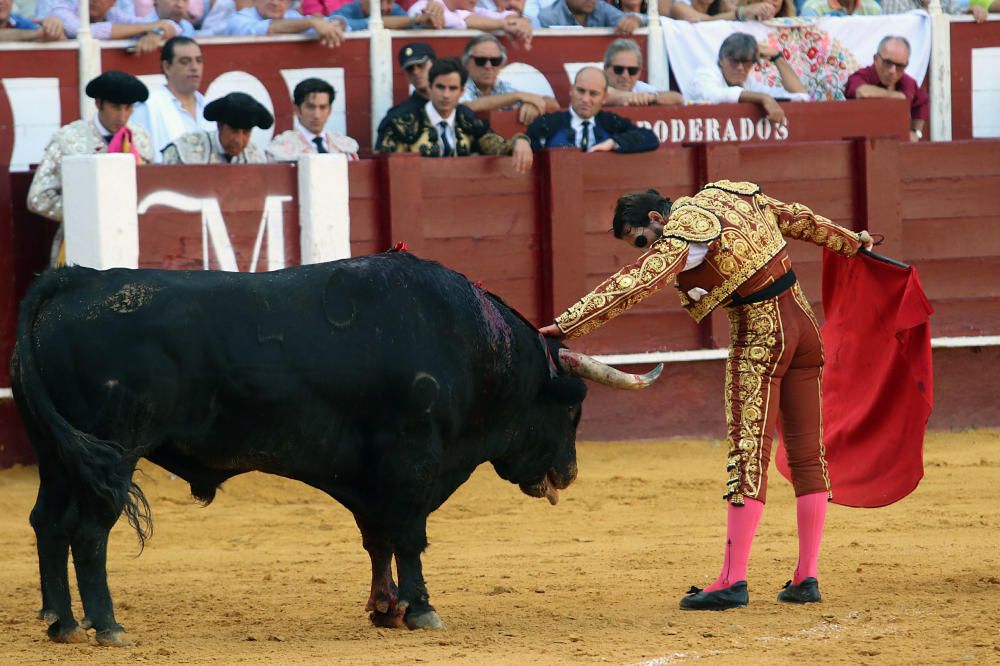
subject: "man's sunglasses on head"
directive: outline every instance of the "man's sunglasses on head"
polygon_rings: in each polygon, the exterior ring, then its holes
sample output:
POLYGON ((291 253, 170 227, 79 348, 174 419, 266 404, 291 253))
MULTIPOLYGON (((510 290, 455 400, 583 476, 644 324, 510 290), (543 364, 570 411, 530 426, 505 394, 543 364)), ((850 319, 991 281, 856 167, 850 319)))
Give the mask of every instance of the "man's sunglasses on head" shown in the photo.
POLYGON ((627 71, 630 76, 637 76, 641 68, 637 66, 629 66, 613 65, 612 68, 613 72, 617 75, 621 75, 627 71))
POLYGON ((495 57, 473 56, 472 59, 478 67, 485 67, 488 61, 493 67, 499 67, 503 62, 503 58, 500 56, 495 57))

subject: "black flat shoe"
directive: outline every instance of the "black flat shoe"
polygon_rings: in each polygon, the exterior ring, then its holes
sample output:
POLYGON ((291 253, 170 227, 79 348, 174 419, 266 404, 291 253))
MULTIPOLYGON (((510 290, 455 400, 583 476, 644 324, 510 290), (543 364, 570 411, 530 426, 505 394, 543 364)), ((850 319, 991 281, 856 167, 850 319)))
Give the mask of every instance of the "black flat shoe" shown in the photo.
POLYGON ((814 577, 809 577, 802 580, 799 584, 795 585, 788 581, 776 597, 779 601, 787 603, 795 603, 799 604, 821 602, 822 598, 818 585, 818 580, 814 577))
POLYGON ((749 601, 747 585, 746 581, 740 581, 727 588, 711 592, 706 592, 693 586, 687 596, 681 599, 680 608, 684 610, 722 610, 746 607, 749 601))

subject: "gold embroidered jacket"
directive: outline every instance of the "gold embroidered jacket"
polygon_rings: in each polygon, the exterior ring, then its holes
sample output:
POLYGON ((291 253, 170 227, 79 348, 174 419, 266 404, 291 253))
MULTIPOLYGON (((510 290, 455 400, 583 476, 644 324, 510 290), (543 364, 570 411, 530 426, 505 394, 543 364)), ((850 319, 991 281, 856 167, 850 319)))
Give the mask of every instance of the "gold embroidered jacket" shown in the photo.
POLYGON ((727 304, 735 292, 745 296, 764 286, 789 268, 785 237, 808 241, 843 255, 853 256, 861 246, 857 233, 839 226, 799 203, 784 203, 763 194, 755 183, 722 181, 708 185, 692 197, 683 197, 674 202, 665 224, 663 235, 634 263, 625 267, 596 287, 593 291, 556 318, 556 324, 570 339, 593 331, 672 281, 678 289, 682 304, 696 321, 701 321, 718 306, 727 304), (708 248, 703 263, 684 272, 689 246, 692 242, 706 244, 708 248), (685 293, 696 288, 706 293, 696 300, 685 293))
MULTIPOLYGON (((439 132, 431 123, 423 106, 403 104, 391 111, 380 123, 375 148, 375 152, 394 153, 415 152, 425 157, 441 157, 439 132)), ((480 119, 467 107, 460 105, 456 109, 454 128, 456 137, 455 156, 467 156, 472 154, 493 155, 511 155, 513 150, 513 140, 519 137, 529 140, 524 134, 515 135, 510 143, 494 132, 486 122, 480 119)))
MULTIPOLYGON (((52 137, 36 170, 29 188, 27 206, 30 211, 56 221, 63 222, 63 213, 61 163, 64 156, 107 153, 108 146, 93 120, 81 119, 61 127, 52 137)), ((152 162, 152 145, 149 135, 142 126, 128 123, 134 145, 144 163, 152 162)))

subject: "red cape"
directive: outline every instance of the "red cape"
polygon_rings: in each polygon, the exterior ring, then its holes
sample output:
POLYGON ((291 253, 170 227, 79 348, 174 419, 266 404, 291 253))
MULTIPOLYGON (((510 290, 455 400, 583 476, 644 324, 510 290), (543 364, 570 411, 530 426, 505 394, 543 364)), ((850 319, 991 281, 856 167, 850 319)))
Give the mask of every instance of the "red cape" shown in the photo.
MULTIPOLYGON (((834 503, 856 507, 879 507, 891 504, 913 492, 923 475, 923 438, 933 401, 929 316, 933 311, 924 294, 914 267, 903 268, 863 254, 850 259, 825 251, 823 261, 823 303, 826 321, 822 328, 826 359, 823 374, 823 435, 834 503)), ((784 447, 779 447, 776 464, 784 477, 790 477, 784 447)))

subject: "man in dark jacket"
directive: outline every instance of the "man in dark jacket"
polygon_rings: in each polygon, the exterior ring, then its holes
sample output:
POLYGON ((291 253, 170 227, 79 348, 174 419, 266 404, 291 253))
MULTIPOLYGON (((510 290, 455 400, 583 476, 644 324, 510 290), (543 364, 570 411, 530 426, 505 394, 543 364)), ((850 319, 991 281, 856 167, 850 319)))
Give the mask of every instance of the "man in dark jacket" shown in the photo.
POLYGON ((616 114, 601 110, 608 93, 608 81, 605 72, 595 67, 585 67, 577 73, 571 92, 571 104, 569 110, 550 113, 535 120, 526 130, 534 149, 575 146, 585 152, 614 151, 625 153, 652 151, 659 147, 658 137, 650 130, 637 127, 631 121, 616 114))

